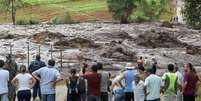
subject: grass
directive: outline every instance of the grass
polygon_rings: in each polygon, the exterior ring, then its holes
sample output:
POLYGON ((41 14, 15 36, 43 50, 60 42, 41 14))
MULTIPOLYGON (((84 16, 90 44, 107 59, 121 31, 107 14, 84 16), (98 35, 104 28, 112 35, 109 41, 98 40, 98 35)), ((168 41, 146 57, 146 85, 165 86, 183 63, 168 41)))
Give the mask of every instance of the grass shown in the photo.
MULTIPOLYGON (((107 0, 66 0, 25 0, 23 1, 32 5, 21 9, 18 9, 17 12, 17 20, 20 19, 28 18, 29 19, 33 19, 38 21, 43 22, 49 21, 56 16, 64 16, 66 11, 70 12, 70 13, 72 16, 73 20, 79 20, 85 18, 92 19, 102 17, 109 15, 109 16, 111 15, 107 13, 107 15, 103 15, 100 13, 102 16, 99 15, 97 16, 92 15, 95 13, 104 12, 104 11, 108 12, 107 4, 107 0), (95 17, 88 16, 86 15, 91 15, 95 17)), ((0 23, 11 23, 11 19, 10 14, 7 14, 7 15, 0 12, 0 23)), ((167 7, 168 14, 166 12, 162 14, 160 19, 165 20, 169 20, 172 16, 173 15, 169 8, 173 8, 172 5, 168 4, 171 5, 167 7)), ((106 19, 109 17, 105 17, 106 19)), ((171 1, 173 0, 169 0, 171 1)))

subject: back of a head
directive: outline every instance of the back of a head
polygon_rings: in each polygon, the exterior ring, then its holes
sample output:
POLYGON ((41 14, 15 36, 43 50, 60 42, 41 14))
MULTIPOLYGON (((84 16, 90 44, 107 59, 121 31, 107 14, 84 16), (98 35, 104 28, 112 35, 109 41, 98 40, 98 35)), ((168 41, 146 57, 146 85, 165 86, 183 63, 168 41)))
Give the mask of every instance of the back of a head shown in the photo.
POLYGON ((70 73, 73 75, 76 75, 76 69, 71 69, 70 73))
POLYGON ((40 60, 41 58, 39 54, 37 55, 36 56, 36 60, 40 60))
POLYGON ((147 68, 146 71, 148 74, 154 74, 152 69, 151 68, 147 68))
POLYGON ((172 64, 168 64, 168 71, 170 72, 174 72, 174 65, 172 64))
POLYGON ((92 72, 97 72, 98 68, 97 64, 93 65, 92 66, 91 68, 92 72))
POLYGON ((55 66, 55 60, 51 59, 48 61, 48 65, 51 66, 55 66))
POLYGON ((2 60, 0 60, 0 67, 1 69, 4 65, 6 63, 2 60))
POLYGON ((25 65, 21 65, 20 68, 20 73, 26 73, 26 66, 25 65))
POLYGON ((101 63, 97 63, 96 66, 97 64, 97 69, 100 70, 104 69, 103 68, 103 64, 101 63))

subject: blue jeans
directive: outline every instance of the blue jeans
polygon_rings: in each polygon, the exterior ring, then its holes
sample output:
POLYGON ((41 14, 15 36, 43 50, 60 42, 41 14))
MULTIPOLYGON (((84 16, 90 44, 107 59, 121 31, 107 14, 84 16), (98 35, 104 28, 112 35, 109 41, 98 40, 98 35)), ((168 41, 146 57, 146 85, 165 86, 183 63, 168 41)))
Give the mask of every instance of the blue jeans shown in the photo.
POLYGON ((0 94, 0 101, 8 101, 8 94, 0 94))
POLYGON ((57 95, 53 94, 42 94, 42 101, 56 101, 56 97, 55 96, 57 95))
POLYGON ((89 95, 88 96, 88 100, 86 101, 100 101, 100 97, 99 96, 89 95))
POLYGON ((115 101, 124 101, 124 94, 123 89, 116 89, 114 92, 114 97, 115 101))

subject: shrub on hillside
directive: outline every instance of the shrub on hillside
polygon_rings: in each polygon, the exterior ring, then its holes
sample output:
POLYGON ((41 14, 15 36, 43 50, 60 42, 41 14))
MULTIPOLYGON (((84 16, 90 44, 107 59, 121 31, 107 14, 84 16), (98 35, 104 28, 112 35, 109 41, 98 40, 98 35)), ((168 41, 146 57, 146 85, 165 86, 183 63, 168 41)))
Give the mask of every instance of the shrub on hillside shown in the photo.
POLYGON ((76 21, 74 21, 71 17, 69 12, 68 12, 63 16, 57 16, 52 19, 49 24, 73 24, 78 22, 76 21))
POLYGON ((39 24, 39 21, 38 21, 31 19, 19 19, 16 21, 16 25, 30 25, 39 24))

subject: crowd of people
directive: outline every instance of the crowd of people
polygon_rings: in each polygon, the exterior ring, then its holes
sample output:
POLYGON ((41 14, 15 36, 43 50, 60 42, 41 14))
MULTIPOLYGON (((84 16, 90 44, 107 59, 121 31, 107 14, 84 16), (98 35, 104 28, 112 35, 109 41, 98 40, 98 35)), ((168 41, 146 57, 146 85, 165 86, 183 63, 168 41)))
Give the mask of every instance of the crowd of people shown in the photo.
POLYGON ((157 75, 157 68, 159 68, 156 58, 152 58, 150 63, 147 60, 147 58, 140 57, 137 61, 136 67, 133 63, 128 63, 124 66, 125 68, 117 72, 111 71, 104 71, 104 66, 101 62, 94 63, 91 65, 84 63, 79 72, 77 68, 71 68, 67 77, 60 72, 55 66, 55 60, 51 59, 48 61, 47 66, 41 59, 40 55, 37 55, 35 60, 27 67, 25 65, 21 65, 18 71, 17 63, 13 60, 11 55, 9 55, 6 61, 0 60, 0 101, 15 101, 17 96, 18 101, 30 101, 32 96, 33 101, 40 99, 43 101, 56 101, 56 84, 61 81, 66 81, 67 93, 66 100, 69 101, 195 101, 195 97, 198 96, 197 92, 200 82, 200 81, 195 69, 191 63, 184 64, 182 73, 177 64, 167 64, 167 72, 161 76, 157 75), (33 93, 30 91, 33 90, 33 93))

